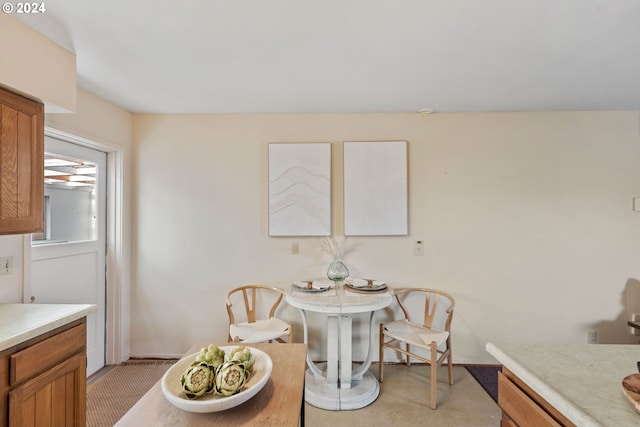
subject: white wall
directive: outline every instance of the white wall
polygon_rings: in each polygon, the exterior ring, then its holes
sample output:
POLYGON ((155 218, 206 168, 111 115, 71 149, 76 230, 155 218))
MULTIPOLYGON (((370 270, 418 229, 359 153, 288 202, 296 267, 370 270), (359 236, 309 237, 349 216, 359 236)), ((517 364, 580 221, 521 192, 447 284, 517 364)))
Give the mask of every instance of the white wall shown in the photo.
POLYGON ((9 235, 5 236, 0 236, 0 257, 12 257, 13 263, 13 273, 6 275, 0 275, 0 302, 22 302, 22 286, 24 274, 23 273, 23 235, 9 235))
MULTIPOLYGON (((227 318, 223 298, 228 289, 243 283, 263 282, 286 287, 294 280, 323 276, 329 261, 318 251, 318 238, 269 238, 267 220, 267 142, 333 142, 334 231, 342 232, 341 142, 348 140, 407 140, 409 144, 409 236, 347 238, 350 250, 345 259, 354 276, 381 278, 393 286, 429 286, 448 290, 457 300, 453 326, 454 362, 493 363, 484 349, 486 341, 587 343, 587 329, 599 329, 601 342, 637 342, 624 325, 631 312, 640 311, 640 212, 631 211, 631 198, 640 195, 640 150, 638 112, 553 112, 545 113, 441 114, 198 115, 134 115, 135 191, 134 195, 132 309, 132 356, 179 355, 195 342, 225 342, 227 318), (413 240, 424 240, 424 257, 413 257, 413 240), (290 255, 290 244, 300 242, 300 255, 290 255)), ((321 358, 322 318, 313 319, 312 354, 321 358)), ((288 306, 281 315, 297 324, 296 340, 302 341, 300 314, 288 306)), ((360 339, 354 348, 354 358, 362 358, 365 350, 360 339)), ((376 323, 391 315, 388 309, 376 314, 376 323)), ((356 335, 363 336, 367 329, 357 320, 356 335)))

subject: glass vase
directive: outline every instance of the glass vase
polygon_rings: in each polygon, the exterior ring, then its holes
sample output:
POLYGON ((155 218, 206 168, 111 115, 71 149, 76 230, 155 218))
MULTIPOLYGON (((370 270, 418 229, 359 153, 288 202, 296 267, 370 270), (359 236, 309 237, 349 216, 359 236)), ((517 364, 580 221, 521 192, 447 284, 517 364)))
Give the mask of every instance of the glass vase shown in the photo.
POLYGON ((335 282, 342 281, 346 279, 349 275, 349 271, 345 264, 341 260, 336 258, 331 263, 328 268, 327 273, 327 277, 331 280, 335 282))

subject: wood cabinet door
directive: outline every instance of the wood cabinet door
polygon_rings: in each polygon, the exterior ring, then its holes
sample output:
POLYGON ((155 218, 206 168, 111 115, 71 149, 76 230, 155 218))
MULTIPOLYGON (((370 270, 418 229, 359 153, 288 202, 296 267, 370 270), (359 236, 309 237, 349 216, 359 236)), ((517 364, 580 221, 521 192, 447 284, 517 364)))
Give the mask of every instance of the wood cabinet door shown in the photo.
MULTIPOLYGON (((84 427, 86 423, 86 357, 84 353, 79 353, 19 386, 9 392, 9 427, 84 427)), ((41 356, 46 358, 46 353, 41 356)))
POLYGON ((41 231, 43 226, 44 182, 44 109, 43 104, 12 92, 0 87, 0 234, 21 234, 41 231))

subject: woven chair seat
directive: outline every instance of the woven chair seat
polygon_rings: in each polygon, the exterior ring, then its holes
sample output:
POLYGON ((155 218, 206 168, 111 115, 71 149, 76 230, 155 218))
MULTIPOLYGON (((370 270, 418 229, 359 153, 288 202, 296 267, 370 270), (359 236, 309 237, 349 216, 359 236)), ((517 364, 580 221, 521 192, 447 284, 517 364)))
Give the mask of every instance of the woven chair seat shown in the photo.
POLYGON ((266 319, 258 320, 252 323, 246 322, 234 325, 230 325, 230 333, 232 337, 238 337, 239 341, 247 343, 256 343, 270 341, 282 337, 287 337, 289 334, 289 325, 285 322, 277 318, 266 319))
POLYGON ((404 319, 385 324, 385 336, 392 338, 396 340, 420 347, 428 349, 431 343, 434 342, 438 345, 445 343, 450 333, 446 331, 440 331, 432 329, 426 329, 421 325, 410 322, 404 319))

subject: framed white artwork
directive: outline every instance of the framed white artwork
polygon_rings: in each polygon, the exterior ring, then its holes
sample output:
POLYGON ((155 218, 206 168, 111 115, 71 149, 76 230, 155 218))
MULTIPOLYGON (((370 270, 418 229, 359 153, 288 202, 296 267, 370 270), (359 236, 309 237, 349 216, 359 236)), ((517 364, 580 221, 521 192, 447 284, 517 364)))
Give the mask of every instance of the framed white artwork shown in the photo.
POLYGON ((373 141, 371 142, 344 142, 344 235, 359 236, 390 235, 408 235, 408 188, 407 165, 407 141, 373 141))
POLYGON ((331 232, 331 143, 269 143, 269 172, 269 236, 328 236, 331 232))

